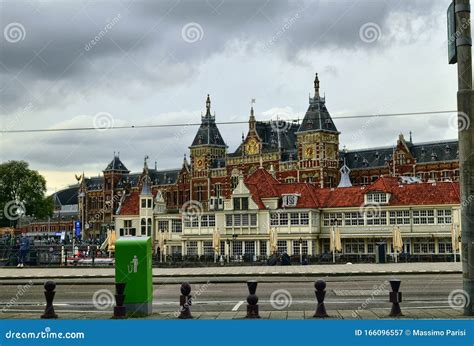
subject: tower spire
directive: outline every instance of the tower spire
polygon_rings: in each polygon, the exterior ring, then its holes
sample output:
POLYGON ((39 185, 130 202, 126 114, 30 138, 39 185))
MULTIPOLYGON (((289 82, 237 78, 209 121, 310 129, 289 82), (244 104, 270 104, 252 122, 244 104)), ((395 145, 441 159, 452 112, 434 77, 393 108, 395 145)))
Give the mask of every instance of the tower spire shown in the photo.
POLYGON ((320 90, 320 84, 318 76, 318 73, 315 74, 314 86, 315 92, 314 97, 315 99, 319 99, 320 97, 319 88, 320 90))
POLYGON ((206 117, 211 117, 211 111, 210 113, 211 105, 210 96, 208 93, 206 101, 206 117))

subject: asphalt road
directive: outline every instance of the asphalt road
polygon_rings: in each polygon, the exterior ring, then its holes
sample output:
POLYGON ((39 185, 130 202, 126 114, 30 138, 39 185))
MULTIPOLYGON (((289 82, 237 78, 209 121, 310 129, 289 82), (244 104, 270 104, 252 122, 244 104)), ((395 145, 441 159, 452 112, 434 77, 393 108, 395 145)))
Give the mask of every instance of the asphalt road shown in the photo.
MULTIPOLYGON (((325 278, 327 285, 326 303, 327 309, 350 310, 367 307, 371 309, 389 309, 388 294, 390 286, 387 280, 392 276, 378 275, 377 276, 337 277, 325 278)), ((315 306, 314 279, 307 277, 274 277, 261 279, 257 291, 261 311, 285 310, 290 311, 312 310, 315 306)), ((448 295, 454 290, 462 288, 462 278, 460 274, 427 274, 423 275, 401 275, 396 278, 403 280, 400 290, 403 294, 402 307, 436 309, 449 307, 448 295)), ((246 307, 246 297, 248 293, 244 278, 188 278, 192 285, 193 311, 244 311, 246 307)), ((112 282, 95 283, 87 278, 87 283, 70 281, 59 282, 56 290, 55 307, 58 312, 63 311, 103 314, 111 313, 114 303, 112 282)), ((7 284, 0 284, 0 310, 7 313, 2 317, 7 317, 8 313, 28 312, 42 312, 44 304, 43 287, 39 284, 29 285, 25 282, 12 281, 7 284)), ((180 284, 176 280, 166 279, 167 280, 154 282, 154 312, 169 312, 178 311, 179 307, 180 284)))

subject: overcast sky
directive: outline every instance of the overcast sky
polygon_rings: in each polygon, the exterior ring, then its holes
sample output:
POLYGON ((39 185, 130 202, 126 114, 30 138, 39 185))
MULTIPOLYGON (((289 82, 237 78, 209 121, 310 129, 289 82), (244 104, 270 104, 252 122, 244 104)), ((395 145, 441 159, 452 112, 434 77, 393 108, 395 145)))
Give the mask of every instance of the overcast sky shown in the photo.
MULTIPOLYGON (((173 123, 197 123, 204 108, 206 95, 210 94, 217 121, 248 120, 251 99, 256 98, 255 111, 258 121, 275 117, 302 118, 308 106, 308 94, 313 91, 314 72, 318 72, 329 110, 332 116, 447 110, 456 109, 456 65, 447 64, 446 10, 451 0, 280 1, 230 0, 186 1, 29 1, 14 0, 0 2, 0 123, 3 130, 50 128, 92 127, 173 123)), ((24 159, 48 178, 48 190, 52 192, 74 182, 74 174, 85 171, 87 176, 100 174, 116 152, 131 171, 141 171, 144 156, 149 155, 152 166, 156 160, 159 169, 179 168, 197 129, 192 126, 181 128, 90 131, 0 135, 0 161, 24 159)), ((457 131, 449 115, 347 120, 335 120, 342 144, 351 149, 395 144, 399 133, 412 131, 414 142, 457 138, 457 131)), ((247 124, 219 126, 230 152, 236 149, 247 124)))

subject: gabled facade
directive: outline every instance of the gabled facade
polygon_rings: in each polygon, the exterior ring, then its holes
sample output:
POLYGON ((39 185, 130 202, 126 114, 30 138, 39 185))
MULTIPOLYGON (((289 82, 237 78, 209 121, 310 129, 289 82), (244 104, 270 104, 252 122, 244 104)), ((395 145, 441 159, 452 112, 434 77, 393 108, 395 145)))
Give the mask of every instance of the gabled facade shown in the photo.
MULTIPOLYGON (((405 184, 398 177, 381 177, 368 186, 359 186, 335 188, 320 188, 310 183, 281 183, 262 167, 244 179, 240 174, 236 188, 225 200, 222 210, 201 211, 191 217, 183 217, 179 214, 154 213, 154 239, 158 239, 161 231, 172 234, 162 251, 171 254, 187 256, 212 256, 214 252, 212 245, 213 230, 218 230, 221 238, 220 255, 232 258, 245 257, 249 260, 271 256, 269 240, 271 227, 278 230, 277 252, 295 255, 322 256, 329 252, 329 240, 331 227, 340 228, 344 255, 374 255, 377 244, 385 243, 390 254, 393 227, 400 227, 404 243, 403 253, 413 255, 439 255, 452 253, 451 226, 459 230, 460 210, 459 184, 452 182, 420 183, 405 184)), ((118 237, 127 235, 126 225, 136 223, 135 219, 142 218, 142 214, 132 215, 125 211, 116 218, 118 237)), ((132 210, 128 205, 138 202, 130 197, 124 210, 132 210)), ((136 235, 146 235, 142 230, 136 235)))

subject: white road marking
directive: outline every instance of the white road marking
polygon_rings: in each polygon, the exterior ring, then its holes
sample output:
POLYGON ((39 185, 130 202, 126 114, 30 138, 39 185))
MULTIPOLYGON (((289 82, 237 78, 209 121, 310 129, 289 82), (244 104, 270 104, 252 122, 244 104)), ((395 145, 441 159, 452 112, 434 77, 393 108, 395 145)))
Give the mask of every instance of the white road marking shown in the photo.
POLYGON ((240 307, 245 301, 241 300, 243 301, 240 301, 233 307, 231 311, 237 311, 240 307))

